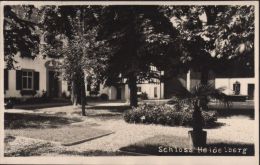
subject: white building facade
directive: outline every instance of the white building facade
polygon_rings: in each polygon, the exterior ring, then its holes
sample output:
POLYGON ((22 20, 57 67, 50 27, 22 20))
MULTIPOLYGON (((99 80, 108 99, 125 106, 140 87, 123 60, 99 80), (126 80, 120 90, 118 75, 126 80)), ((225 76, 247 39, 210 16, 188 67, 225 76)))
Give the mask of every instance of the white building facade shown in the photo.
MULTIPOLYGON (((33 59, 26 57, 21 57, 17 55, 15 60, 19 63, 15 64, 16 70, 4 70, 4 84, 5 98, 18 98, 23 99, 35 97, 42 97, 45 93, 49 97, 55 98, 64 97, 64 96, 69 97, 70 95, 70 88, 67 82, 62 79, 61 73, 59 73, 55 70, 55 66, 60 61, 49 57, 44 58, 40 55, 33 59)), ((101 84, 99 85, 98 90, 96 96, 100 96, 102 94, 106 94, 109 100, 130 100, 130 91, 127 84, 124 83, 117 86, 105 87, 101 84)), ((163 83, 158 82, 156 83, 147 83, 137 84, 138 88, 138 92, 146 93, 149 99, 158 99, 163 98, 163 83)), ((91 90, 86 82, 86 95, 89 96, 91 95, 91 90)))
POLYGON ((255 78, 251 77, 237 77, 233 78, 216 78, 215 81, 215 87, 218 88, 223 87, 225 88, 224 93, 228 95, 239 96, 244 96, 249 100, 253 100, 255 95, 255 78))

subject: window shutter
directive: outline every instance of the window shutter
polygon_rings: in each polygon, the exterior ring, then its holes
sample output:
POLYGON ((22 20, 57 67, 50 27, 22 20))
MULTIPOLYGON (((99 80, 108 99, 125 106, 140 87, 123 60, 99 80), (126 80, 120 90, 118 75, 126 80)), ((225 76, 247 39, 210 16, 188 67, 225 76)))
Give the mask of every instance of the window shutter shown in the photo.
POLYGON ((97 86, 97 91, 100 91, 100 83, 98 83, 97 86))
POLYGON ((6 69, 4 69, 4 90, 8 90, 8 89, 9 83, 8 85, 9 80, 8 77, 9 79, 8 70, 6 69))
POLYGON ((87 84, 87 91, 91 91, 91 87, 90 84, 87 84))
POLYGON ((34 82, 33 86, 34 84, 34 90, 39 90, 39 72, 34 72, 34 78, 33 76, 34 82))
POLYGON ((71 82, 67 81, 67 91, 71 91, 71 82))
POLYGON ((16 90, 21 90, 22 88, 22 71, 20 70, 16 70, 16 90))

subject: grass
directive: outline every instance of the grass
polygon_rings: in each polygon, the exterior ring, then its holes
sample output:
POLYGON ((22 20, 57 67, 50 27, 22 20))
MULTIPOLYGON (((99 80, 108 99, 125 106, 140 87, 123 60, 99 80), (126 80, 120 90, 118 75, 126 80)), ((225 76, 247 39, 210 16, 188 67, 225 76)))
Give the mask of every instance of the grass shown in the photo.
MULTIPOLYGON (((79 116, 71 118, 65 116, 66 112, 56 112, 61 114, 58 114, 53 115, 27 114, 17 114, 5 113, 5 134, 10 138, 5 139, 5 156, 38 156, 47 154, 56 155, 101 156, 133 155, 145 154, 144 155, 193 155, 214 155, 209 153, 196 153, 172 152, 164 153, 158 152, 158 147, 162 146, 167 147, 177 147, 183 150, 188 146, 188 138, 183 137, 158 135, 121 148, 121 151, 112 152, 108 151, 96 150, 76 151, 62 148, 64 147, 62 146, 58 150, 53 147, 53 143, 47 141, 54 141, 62 143, 70 143, 76 140, 80 140, 94 136, 102 135, 111 132, 107 130, 99 130, 94 127, 99 125, 92 123, 86 123, 83 125, 80 123, 76 125, 71 125, 69 124, 80 122, 83 118, 79 116), (16 136, 22 136, 37 139, 48 140, 45 142, 35 142, 31 145, 23 145, 19 140, 16 145, 19 149, 8 152, 8 144, 10 143, 13 145, 12 141, 15 141, 16 136)), ((118 110, 117 107, 106 107, 108 112, 100 112, 105 107, 99 107, 98 109, 92 108, 87 109, 87 114, 91 109, 94 113, 88 114, 88 118, 97 118, 101 120, 120 119, 122 118, 122 112, 129 107, 121 106, 118 110)), ((216 147, 221 148, 225 147, 234 148, 247 148, 248 150, 245 155, 254 155, 254 145, 246 143, 237 143, 230 141, 208 140, 208 147, 216 147)), ((233 155, 241 155, 241 153, 233 153, 233 155)), ((223 155, 232 155, 232 153, 226 153, 223 155)), ((28 141, 33 141, 33 139, 29 139, 28 141)), ((217 156, 221 154, 213 154, 217 156)), ((81 113, 77 111, 74 113, 81 113)))
POLYGON ((102 130, 94 128, 93 129, 93 125, 89 124, 86 124, 82 125, 72 125, 64 127, 58 128, 51 128, 41 129, 33 128, 23 129, 19 129, 5 130, 6 135, 17 136, 21 136, 31 138, 44 140, 49 141, 59 142, 63 144, 68 144, 76 142, 85 140, 86 139, 93 138, 106 134, 111 133, 111 131, 107 130, 102 130))
POLYGON ((100 136, 111 133, 111 131, 107 130, 102 130, 94 128, 94 127, 99 125, 95 123, 87 123, 89 122, 79 123, 83 119, 80 117, 68 117, 60 116, 56 114, 55 116, 51 115, 35 114, 25 114, 5 113, 5 134, 12 136, 21 136, 35 139, 39 139, 49 141, 59 142, 62 144, 73 144, 77 142, 82 141, 100 136), (78 124, 70 125, 77 122, 78 124))
POLYGON ((129 155, 123 152, 118 151, 112 152, 113 151, 107 152, 109 151, 95 150, 91 150, 82 152, 76 151, 63 151, 59 152, 59 154, 71 156, 124 156, 129 155))
POLYGON ((5 136, 4 141, 5 146, 4 149, 4 156, 7 157, 27 156, 39 156, 43 153, 49 153, 53 152, 51 148, 54 147, 52 146, 54 145, 49 142, 39 141, 35 142, 35 141, 28 144, 27 143, 27 142, 23 142, 22 144, 16 145, 10 145, 11 142, 18 143, 14 140, 16 140, 16 137, 8 135, 9 136, 5 136), (25 143, 27 144, 25 145, 24 145, 25 143), (23 146, 20 146, 21 145, 23 146))
POLYGON ((5 152, 4 155, 6 157, 13 157, 24 156, 22 157, 31 156, 39 156, 43 153, 50 153, 54 151, 51 150, 52 146, 50 143, 43 143, 45 144, 34 145, 25 147, 15 151, 16 152, 5 152))
POLYGON ((200 150, 191 150, 189 146, 189 139, 185 137, 170 136, 162 135, 156 135, 158 136, 151 137, 131 145, 124 147, 119 150, 123 151, 150 155, 165 156, 191 156, 195 155, 200 156, 253 156, 254 154, 254 144, 238 143, 230 141, 224 141, 208 139, 207 146, 203 147, 200 148, 200 150), (220 150, 215 153, 216 150, 212 150, 215 149, 220 150), (204 151, 202 150, 201 149, 204 149, 204 151))
POLYGON ((4 125, 5 129, 13 129, 32 128, 56 128, 71 124, 72 123, 80 122, 83 120, 79 117, 76 117, 72 118, 62 117, 57 115, 55 116, 50 115, 30 114, 23 114, 9 113, 5 113, 4 116, 4 125))

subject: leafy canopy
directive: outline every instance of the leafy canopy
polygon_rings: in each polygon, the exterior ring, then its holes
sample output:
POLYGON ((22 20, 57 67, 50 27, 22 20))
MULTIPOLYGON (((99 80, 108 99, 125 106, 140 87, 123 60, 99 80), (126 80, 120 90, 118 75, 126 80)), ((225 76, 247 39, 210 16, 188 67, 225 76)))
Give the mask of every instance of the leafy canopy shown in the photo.
POLYGON ((182 37, 181 44, 183 50, 181 60, 190 67, 198 70, 202 70, 206 67, 210 68, 216 71, 223 71, 224 68, 229 69, 232 67, 236 70, 244 70, 248 73, 252 73, 254 69, 254 6, 216 6, 211 5, 207 6, 168 6, 164 11, 172 21, 174 26, 178 29, 182 37))
POLYGON ((155 66, 161 70, 174 65, 171 62, 167 63, 167 58, 175 55, 170 48, 174 47, 175 40, 178 34, 176 30, 173 27, 170 21, 159 8, 159 6, 107 6, 102 8, 99 19, 100 26, 99 39, 105 39, 111 49, 111 54, 108 58, 108 67, 102 74, 107 85, 111 85, 118 82, 124 78, 128 79, 131 75, 136 76, 138 80, 147 80, 153 77, 158 77, 158 75, 150 69, 151 65, 155 66))
POLYGON ((39 35, 39 30, 37 27, 37 20, 31 15, 34 11, 33 9, 34 7, 30 5, 28 6, 11 6, 8 5, 4 6, 4 59, 6 63, 6 67, 10 69, 15 68, 14 63, 18 63, 15 59, 15 58, 18 54, 22 57, 27 57, 34 58, 38 55, 39 51, 39 44, 40 40, 39 35))

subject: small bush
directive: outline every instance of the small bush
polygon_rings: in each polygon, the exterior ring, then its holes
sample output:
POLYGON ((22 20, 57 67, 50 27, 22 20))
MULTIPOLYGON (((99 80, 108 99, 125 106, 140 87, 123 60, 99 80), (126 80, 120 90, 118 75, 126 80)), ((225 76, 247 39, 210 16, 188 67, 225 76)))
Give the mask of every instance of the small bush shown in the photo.
POLYGON ((208 126, 213 125, 217 120, 217 112, 215 111, 206 111, 208 112, 203 111, 202 113, 202 117, 203 116, 205 121, 205 125, 208 126))
MULTIPOLYGON (((192 126, 192 116, 193 110, 190 106, 191 109, 187 109, 187 106, 183 106, 181 110, 178 107, 170 105, 157 105, 143 104, 136 108, 129 110, 124 113, 124 120, 129 123, 141 123, 154 124, 158 124, 174 126, 192 126)), ((204 119, 205 123, 205 127, 210 127, 215 124, 216 120, 217 120, 217 116, 215 111, 211 111, 207 112, 202 112, 202 115, 204 119)))
POLYGON ((9 109, 13 108, 14 104, 15 103, 11 100, 8 100, 5 104, 5 109, 9 109))
POLYGON ((100 99, 106 101, 109 99, 108 95, 103 93, 100 95, 100 99))
POLYGON ((138 97, 142 100, 147 100, 148 98, 148 96, 146 92, 142 92, 138 97))

